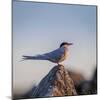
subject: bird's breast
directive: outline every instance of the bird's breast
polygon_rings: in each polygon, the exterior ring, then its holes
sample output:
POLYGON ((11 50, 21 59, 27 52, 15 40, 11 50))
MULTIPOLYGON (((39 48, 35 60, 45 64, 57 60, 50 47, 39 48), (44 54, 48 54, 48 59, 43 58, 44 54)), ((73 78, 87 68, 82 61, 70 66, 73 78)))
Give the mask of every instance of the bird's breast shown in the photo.
POLYGON ((61 56, 60 62, 63 61, 68 58, 68 50, 65 49, 67 48, 64 48, 64 52, 61 56))

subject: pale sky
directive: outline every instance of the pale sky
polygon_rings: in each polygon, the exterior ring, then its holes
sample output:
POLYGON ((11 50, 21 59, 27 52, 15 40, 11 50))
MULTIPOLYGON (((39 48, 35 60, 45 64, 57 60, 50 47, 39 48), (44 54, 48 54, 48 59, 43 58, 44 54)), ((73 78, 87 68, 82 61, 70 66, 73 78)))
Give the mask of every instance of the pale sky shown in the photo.
POLYGON ((59 46, 63 41, 70 42, 74 43, 74 45, 69 48, 70 52, 70 54, 69 59, 63 62, 64 66, 68 69, 74 70, 77 71, 77 70, 84 75, 87 79, 91 76, 96 65, 96 6, 88 6, 78 5, 58 4, 43 3, 29 2, 19 2, 14 1, 13 4, 13 70, 14 80, 13 78, 15 92, 16 91, 23 92, 28 89, 35 83, 37 84, 56 64, 52 63, 48 61, 26 61, 20 62, 22 55, 33 55, 46 53, 56 49, 60 47, 59 46))

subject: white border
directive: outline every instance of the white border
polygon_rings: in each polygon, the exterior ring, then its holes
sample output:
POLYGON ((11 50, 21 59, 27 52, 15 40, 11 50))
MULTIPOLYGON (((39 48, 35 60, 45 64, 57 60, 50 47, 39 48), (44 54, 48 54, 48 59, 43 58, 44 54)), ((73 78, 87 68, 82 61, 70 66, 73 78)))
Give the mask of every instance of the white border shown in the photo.
MULTIPOLYGON (((0 0, 0 100, 9 100, 11 95, 11 20, 12 22, 11 15, 11 0, 0 0)), ((28 1, 32 1, 49 2, 62 3, 79 4, 94 5, 98 5, 98 25, 99 23, 98 28, 98 50, 99 52, 100 50, 100 44, 99 46, 100 40, 100 34, 99 36, 100 30, 100 19, 99 21, 100 13, 100 0, 26 0, 28 1)), ((49 98, 45 98, 41 99, 41 100, 45 99, 43 100, 57 100, 55 99, 64 100, 68 99, 71 100, 76 100, 80 99, 83 100, 85 99, 90 100, 88 99, 93 100, 95 99, 98 100, 99 96, 100 95, 92 95, 90 96, 79 96, 65 97, 49 98)), ((100 84, 99 81, 100 83, 100 78, 98 78, 98 85, 100 84)), ((100 72, 99 69, 99 63, 98 65, 98 73, 100 72)), ((98 51, 98 54, 99 56, 100 54, 98 51)), ((98 55, 98 59, 99 59, 99 57, 98 55)), ((99 62, 99 60, 97 61, 99 62)), ((36 100, 35 98, 34 100, 36 100)), ((99 88, 100 90, 100 87, 99 88)))

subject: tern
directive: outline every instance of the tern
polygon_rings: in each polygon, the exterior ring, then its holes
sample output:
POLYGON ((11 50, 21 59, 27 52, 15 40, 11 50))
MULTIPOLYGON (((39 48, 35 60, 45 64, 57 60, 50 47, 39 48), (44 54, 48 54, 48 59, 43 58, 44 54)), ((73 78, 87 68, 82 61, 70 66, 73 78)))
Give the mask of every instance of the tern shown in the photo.
POLYGON ((39 55, 41 54, 33 56, 29 56, 23 55, 22 58, 23 56, 23 60, 46 60, 50 61, 54 63, 58 63, 56 64, 60 65, 58 64, 68 58, 68 55, 69 51, 68 53, 69 49, 68 51, 69 46, 73 44, 73 43, 72 43, 65 42, 61 43, 60 47, 57 49, 48 53, 43 54, 39 55))

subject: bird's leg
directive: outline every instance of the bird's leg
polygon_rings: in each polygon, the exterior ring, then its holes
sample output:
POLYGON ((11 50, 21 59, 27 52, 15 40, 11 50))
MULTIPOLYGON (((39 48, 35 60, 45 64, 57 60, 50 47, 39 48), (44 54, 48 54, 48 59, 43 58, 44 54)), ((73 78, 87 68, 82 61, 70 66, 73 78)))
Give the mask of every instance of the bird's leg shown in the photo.
POLYGON ((58 67, 60 65, 58 61, 57 65, 58 63, 58 67))

